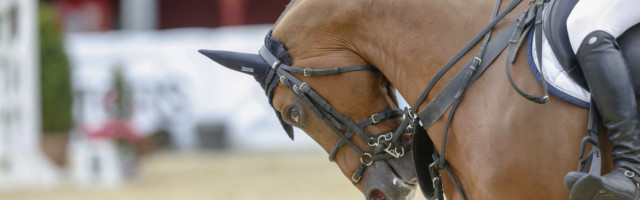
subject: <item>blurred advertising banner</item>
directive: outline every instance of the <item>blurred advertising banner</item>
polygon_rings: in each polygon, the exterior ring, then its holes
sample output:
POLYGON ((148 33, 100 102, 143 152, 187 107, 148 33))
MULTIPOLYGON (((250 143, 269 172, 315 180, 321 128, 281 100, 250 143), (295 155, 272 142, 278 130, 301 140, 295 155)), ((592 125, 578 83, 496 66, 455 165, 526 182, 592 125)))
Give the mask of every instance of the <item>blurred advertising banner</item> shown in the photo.
POLYGON ((56 174, 53 165, 44 158, 39 145, 41 128, 40 123, 38 95, 39 95, 38 72, 37 12, 38 0, 0 0, 0 188, 15 187, 32 187, 49 185, 56 180, 56 174))

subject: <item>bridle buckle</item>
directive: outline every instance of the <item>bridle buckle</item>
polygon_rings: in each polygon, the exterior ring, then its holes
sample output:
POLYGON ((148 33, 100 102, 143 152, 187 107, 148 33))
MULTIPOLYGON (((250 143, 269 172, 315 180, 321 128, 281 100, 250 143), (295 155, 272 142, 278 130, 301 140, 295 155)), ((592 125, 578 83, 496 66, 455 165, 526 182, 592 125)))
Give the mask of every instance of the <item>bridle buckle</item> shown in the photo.
POLYGON ((355 184, 358 183, 362 176, 360 176, 357 178, 355 178, 355 174, 353 174, 351 178, 353 183, 355 184))
POLYGON ((298 84, 294 84, 292 88, 293 88, 293 91, 297 94, 299 94, 299 90, 298 92, 299 89, 297 85, 298 84))
POLYGON ((288 79, 284 76, 280 76, 279 81, 280 79, 280 82, 284 84, 284 83, 288 82, 288 79))
POLYGON ((304 92, 302 90, 302 86, 303 88, 306 84, 306 82, 302 82, 304 83, 300 84, 300 86, 295 85, 292 87, 294 91, 296 94, 300 94, 300 92, 304 92))
POLYGON ((376 120, 376 116, 378 116, 378 114, 374 114, 372 115, 371 116, 371 120, 373 124, 376 124, 380 122, 380 120, 376 120))
POLYGON ((305 68, 304 70, 303 68, 303 75, 306 76, 311 76, 311 74, 307 72, 309 71, 307 70, 313 70, 309 68, 305 68))

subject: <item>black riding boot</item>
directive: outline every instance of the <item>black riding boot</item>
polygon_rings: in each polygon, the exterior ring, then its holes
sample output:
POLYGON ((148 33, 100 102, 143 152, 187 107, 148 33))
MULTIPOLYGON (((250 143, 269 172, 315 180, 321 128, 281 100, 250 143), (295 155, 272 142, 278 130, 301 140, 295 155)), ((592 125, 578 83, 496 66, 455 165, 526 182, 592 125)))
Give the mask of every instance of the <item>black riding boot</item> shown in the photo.
POLYGON ((633 47, 640 47, 640 41, 634 40, 637 37, 633 37, 639 35, 640 35, 640 26, 635 26, 635 28, 631 28, 624 33, 622 37, 615 39, 620 45, 621 49, 623 49, 623 54, 628 65, 632 82, 633 82, 635 92, 636 100, 636 104, 639 115, 640 116, 640 99, 640 65, 636 66, 633 66, 632 63, 640 63, 640 50, 633 47), (628 51, 624 51, 624 49, 631 49, 628 51))
POLYGON ((636 100, 627 65, 615 41, 614 37, 603 31, 596 31, 589 34, 584 40, 578 50, 577 55, 578 61, 584 74, 592 95, 603 119, 604 125, 607 129, 608 136, 613 145, 612 153, 616 170, 602 176, 597 176, 576 172, 569 173, 565 178, 565 183, 571 191, 570 198, 574 200, 608 200, 619 199, 623 200, 640 199, 640 191, 635 183, 640 179, 637 175, 640 171, 640 136, 638 112, 636 108, 636 100))

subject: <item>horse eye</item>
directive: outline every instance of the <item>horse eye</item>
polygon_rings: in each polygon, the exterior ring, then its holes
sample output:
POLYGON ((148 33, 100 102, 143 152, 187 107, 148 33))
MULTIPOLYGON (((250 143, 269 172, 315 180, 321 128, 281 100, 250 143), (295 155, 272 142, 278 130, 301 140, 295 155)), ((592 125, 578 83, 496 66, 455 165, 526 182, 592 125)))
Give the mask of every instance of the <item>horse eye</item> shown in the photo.
POLYGON ((300 121, 300 113, 298 109, 299 108, 293 107, 292 107, 289 112, 290 118, 290 119, 296 123, 299 123, 300 121))

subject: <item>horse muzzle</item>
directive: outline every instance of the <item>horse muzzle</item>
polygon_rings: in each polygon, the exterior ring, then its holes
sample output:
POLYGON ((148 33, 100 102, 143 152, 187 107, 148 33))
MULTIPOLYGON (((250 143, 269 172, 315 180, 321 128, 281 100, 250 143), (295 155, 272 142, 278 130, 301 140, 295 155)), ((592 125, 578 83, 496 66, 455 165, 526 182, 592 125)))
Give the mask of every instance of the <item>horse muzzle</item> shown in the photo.
POLYGON ((417 184, 417 180, 412 160, 411 153, 410 153, 398 159, 391 159, 389 160, 376 162, 365 171, 363 175, 362 182, 365 193, 366 200, 398 200, 413 199, 415 194, 417 184))

